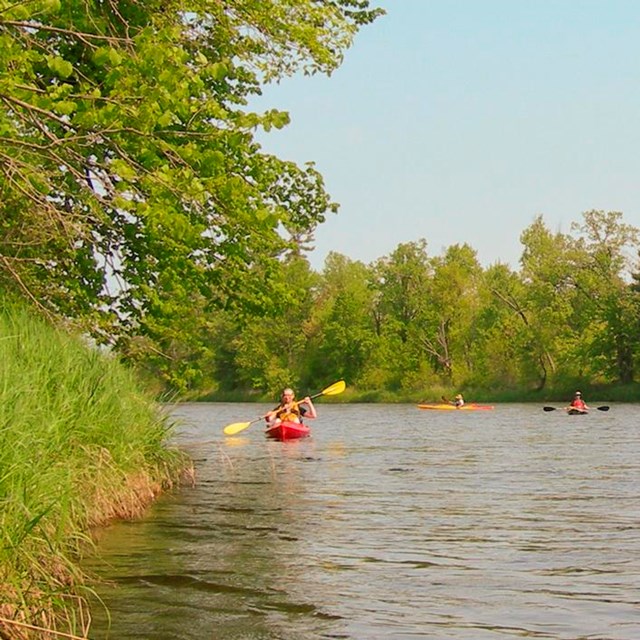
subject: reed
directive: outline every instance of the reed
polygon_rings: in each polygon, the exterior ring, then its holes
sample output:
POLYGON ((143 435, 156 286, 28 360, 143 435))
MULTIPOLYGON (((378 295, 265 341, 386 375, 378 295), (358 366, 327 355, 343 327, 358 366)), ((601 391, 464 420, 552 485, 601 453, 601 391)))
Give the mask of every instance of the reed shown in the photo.
POLYGON ((113 357, 38 319, 18 305, 0 297, 0 638, 56 637, 43 635, 42 629, 56 629, 78 637, 86 636, 89 618, 82 596, 86 581, 77 562, 91 540, 91 529, 116 517, 135 517, 162 490, 175 482, 190 464, 183 453, 165 446, 173 426, 154 401, 140 391, 133 374, 113 357))

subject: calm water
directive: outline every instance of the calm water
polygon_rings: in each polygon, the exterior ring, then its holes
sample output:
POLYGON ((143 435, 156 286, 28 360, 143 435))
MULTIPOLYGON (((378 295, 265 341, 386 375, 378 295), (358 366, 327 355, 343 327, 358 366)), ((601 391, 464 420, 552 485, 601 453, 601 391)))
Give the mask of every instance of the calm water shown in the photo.
POLYGON ((266 441, 259 423, 232 439, 221 435, 224 424, 253 419, 270 407, 252 404, 186 404, 173 411, 184 423, 178 440, 196 459, 198 485, 161 498, 142 521, 117 524, 106 531, 99 544, 100 557, 87 565, 105 581, 97 589, 112 614, 110 632, 103 609, 95 605, 91 638, 163 640, 234 640, 347 638, 356 640, 545 638, 638 640, 640 636, 640 405, 613 406, 610 412, 571 417, 559 411, 544 413, 538 405, 498 405, 494 412, 424 412, 411 405, 322 405, 310 439, 288 443, 266 441))

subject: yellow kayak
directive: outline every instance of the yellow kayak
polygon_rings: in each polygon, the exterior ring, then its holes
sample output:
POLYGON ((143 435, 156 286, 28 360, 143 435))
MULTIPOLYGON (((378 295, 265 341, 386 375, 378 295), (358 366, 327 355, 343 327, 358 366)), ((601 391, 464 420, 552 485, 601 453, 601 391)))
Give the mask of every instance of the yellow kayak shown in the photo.
POLYGON ((444 403, 425 403, 416 405, 419 409, 436 410, 468 411, 489 410, 493 410, 495 406, 489 405, 484 405, 472 403, 466 404, 460 407, 457 407, 453 405, 444 403))

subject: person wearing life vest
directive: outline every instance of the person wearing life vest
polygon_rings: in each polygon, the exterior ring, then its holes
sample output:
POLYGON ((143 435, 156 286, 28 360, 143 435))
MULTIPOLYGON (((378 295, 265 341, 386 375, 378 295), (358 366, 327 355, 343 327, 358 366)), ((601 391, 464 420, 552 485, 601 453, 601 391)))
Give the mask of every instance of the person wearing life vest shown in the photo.
POLYGON ((298 423, 301 423, 303 418, 308 419, 312 419, 317 417, 317 412, 309 395, 300 401, 296 401, 294 391, 290 388, 285 388, 282 393, 279 405, 265 415, 265 419, 270 426, 286 421, 298 423))
POLYGON ((464 404, 464 400, 462 394, 458 393, 455 397, 454 403, 453 403, 457 408, 461 408, 464 404))
POLYGON ((570 404, 570 408, 578 409, 580 411, 587 411, 590 409, 582 398, 582 395, 580 391, 576 391, 573 399, 570 404))

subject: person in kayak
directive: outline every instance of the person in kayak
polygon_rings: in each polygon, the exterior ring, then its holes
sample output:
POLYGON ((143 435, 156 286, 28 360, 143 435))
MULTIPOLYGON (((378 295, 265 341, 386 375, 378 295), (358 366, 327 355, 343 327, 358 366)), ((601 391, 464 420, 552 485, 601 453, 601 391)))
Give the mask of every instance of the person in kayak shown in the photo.
POLYGON ((463 407, 465 403, 462 394, 461 395, 460 393, 455 396, 454 400, 449 400, 444 396, 441 397, 442 401, 457 408, 463 407))
POLYGON ((580 411, 588 411, 589 408, 583 399, 580 391, 575 391, 574 397, 569 406, 569 409, 576 409, 580 411))
POLYGON ((265 419, 270 426, 277 424, 283 421, 288 421, 297 423, 301 423, 303 418, 308 419, 312 419, 317 417, 317 412, 309 395, 300 401, 296 401, 294 391, 290 388, 285 388, 282 393, 279 405, 265 415, 265 419))

